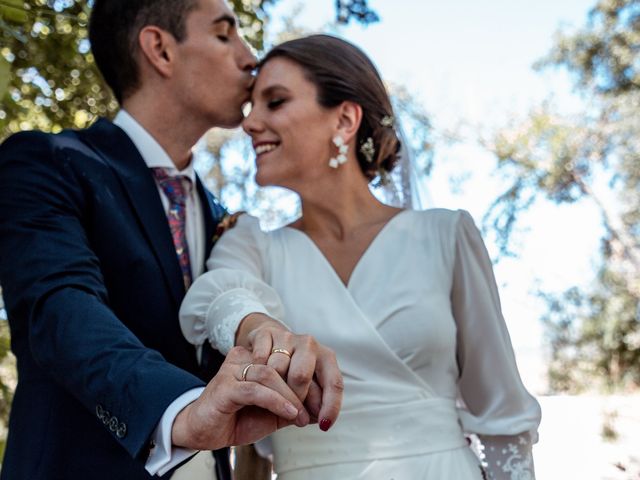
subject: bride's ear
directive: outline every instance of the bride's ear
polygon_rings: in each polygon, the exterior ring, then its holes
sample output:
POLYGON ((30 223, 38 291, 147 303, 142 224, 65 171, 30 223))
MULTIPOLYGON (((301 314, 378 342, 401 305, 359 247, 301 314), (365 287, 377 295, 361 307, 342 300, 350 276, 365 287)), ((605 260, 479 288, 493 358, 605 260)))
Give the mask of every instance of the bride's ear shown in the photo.
POLYGON ((361 124, 363 112, 362 111, 362 107, 357 103, 349 101, 345 101, 340 105, 338 107, 338 133, 340 133, 346 143, 349 143, 356 135, 361 124))

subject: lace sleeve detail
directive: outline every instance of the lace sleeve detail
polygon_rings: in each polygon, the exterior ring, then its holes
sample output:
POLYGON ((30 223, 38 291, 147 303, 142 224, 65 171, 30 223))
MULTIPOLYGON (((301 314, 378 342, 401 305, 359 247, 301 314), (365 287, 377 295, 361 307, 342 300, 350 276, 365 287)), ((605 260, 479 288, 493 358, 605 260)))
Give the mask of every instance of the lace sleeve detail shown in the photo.
POLYGON ((206 315, 208 339, 212 346, 224 354, 228 353, 235 344, 235 335, 241 320, 246 316, 252 313, 262 313, 276 319, 283 316, 276 293, 265 286, 257 286, 256 292, 246 288, 236 288, 225 292, 212 302, 206 315))
POLYGON ((483 463, 486 469, 486 478, 492 480, 535 480, 535 475, 532 451, 532 442, 530 433, 523 433, 523 434, 512 436, 481 436, 481 441, 483 445, 483 463))
POLYGON ((216 349, 226 355, 235 343, 236 331, 243 318, 252 313, 263 313, 282 323, 284 313, 281 301, 276 291, 264 282, 241 270, 219 268, 199 276, 189 290, 180 308, 180 323, 183 334, 187 340, 195 345, 200 345, 207 341, 216 349))

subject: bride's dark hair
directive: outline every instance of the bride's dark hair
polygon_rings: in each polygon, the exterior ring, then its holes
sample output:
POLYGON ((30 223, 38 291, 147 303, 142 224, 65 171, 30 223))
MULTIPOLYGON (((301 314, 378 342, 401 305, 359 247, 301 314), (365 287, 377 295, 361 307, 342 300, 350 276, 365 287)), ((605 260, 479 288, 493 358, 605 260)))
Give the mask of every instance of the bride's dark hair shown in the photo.
POLYGON ((360 105, 364 113, 357 135, 357 156, 361 170, 370 181, 380 174, 390 172, 396 164, 401 145, 394 128, 386 122, 393 117, 393 109, 385 87, 376 68, 368 57, 359 48, 344 40, 329 35, 313 35, 282 43, 271 50, 260 63, 259 68, 274 58, 286 58, 297 64, 303 69, 308 80, 316 86, 318 94, 317 100, 320 105, 329 108, 335 107, 346 101, 351 101, 360 105), (375 153, 370 162, 360 149, 370 136, 373 141, 375 153))

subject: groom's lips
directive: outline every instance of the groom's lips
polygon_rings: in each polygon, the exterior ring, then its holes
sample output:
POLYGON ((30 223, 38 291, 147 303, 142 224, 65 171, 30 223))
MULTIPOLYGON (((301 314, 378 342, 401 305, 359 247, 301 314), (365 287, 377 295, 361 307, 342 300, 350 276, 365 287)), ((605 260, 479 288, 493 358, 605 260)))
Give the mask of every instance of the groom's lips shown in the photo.
POLYGON ((251 100, 252 90, 249 88, 245 90, 242 103, 245 104, 251 103, 251 100))
POLYGON ((248 78, 245 89, 247 96, 247 97, 246 101, 250 101, 254 85, 256 80, 255 76, 252 76, 248 78))
POLYGON ((255 81, 255 77, 251 76, 247 81, 247 82, 245 89, 244 88, 245 94, 243 98, 243 105, 251 102, 251 96, 253 89, 253 88, 255 81))

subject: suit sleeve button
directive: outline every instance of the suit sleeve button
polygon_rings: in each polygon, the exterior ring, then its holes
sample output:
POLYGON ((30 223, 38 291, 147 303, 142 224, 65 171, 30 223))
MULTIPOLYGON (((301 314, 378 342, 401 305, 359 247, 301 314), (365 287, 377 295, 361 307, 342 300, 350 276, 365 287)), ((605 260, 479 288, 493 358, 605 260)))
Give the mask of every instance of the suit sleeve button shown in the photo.
POLYGON ((124 438, 126 434, 127 431, 126 424, 121 422, 118 426, 116 432, 116 436, 119 438, 124 438))
POLYGON ((119 425, 118 419, 114 416, 110 418, 109 425, 109 429, 113 432, 115 432, 117 429, 119 425))

